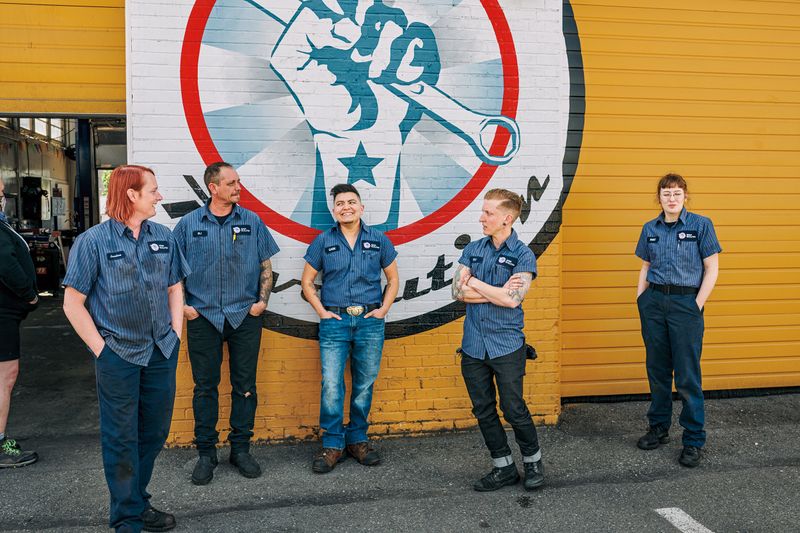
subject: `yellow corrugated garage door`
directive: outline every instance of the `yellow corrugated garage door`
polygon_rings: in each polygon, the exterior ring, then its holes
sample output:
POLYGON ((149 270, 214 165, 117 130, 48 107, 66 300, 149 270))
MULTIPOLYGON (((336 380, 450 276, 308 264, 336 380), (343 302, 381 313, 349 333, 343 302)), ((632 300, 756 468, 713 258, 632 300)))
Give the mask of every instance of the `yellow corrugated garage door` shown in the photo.
POLYGON ((635 295, 639 261, 633 254, 642 223, 658 214, 654 188, 658 177, 669 170, 687 176, 691 195, 690 209, 712 217, 724 249, 718 286, 707 305, 703 363, 705 389, 800 386, 800 86, 800 2, 709 0, 677 0, 669 3, 653 0, 572 1, 582 45, 586 98, 585 126, 578 172, 565 208, 563 232, 562 393, 565 397, 648 392, 635 295))
POLYGON ((32 2, 28 0, 0 0, 0 113, 9 114, 78 115, 125 114, 125 77, 124 0, 59 0, 55 2, 32 2))

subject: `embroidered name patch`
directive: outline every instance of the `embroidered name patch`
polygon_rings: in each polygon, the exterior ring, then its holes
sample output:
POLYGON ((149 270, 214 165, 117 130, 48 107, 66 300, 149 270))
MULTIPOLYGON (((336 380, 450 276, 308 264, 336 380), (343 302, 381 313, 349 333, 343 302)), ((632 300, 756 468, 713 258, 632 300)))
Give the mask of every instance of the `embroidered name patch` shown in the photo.
POLYGON ((677 235, 678 241, 697 241, 698 237, 698 233, 697 230, 686 230, 680 231, 677 235))
POLYGON ((517 258, 512 256, 502 255, 497 259, 497 264, 510 268, 514 268, 517 264, 517 258))
POLYGON ((207 230, 194 230, 192 234, 193 237, 207 237, 208 233, 207 230))
POLYGON ((107 253, 106 255, 108 260, 116 260, 121 259, 125 257, 125 252, 123 251, 118 251, 116 252, 107 253))
POLYGON ((250 225, 234 225, 232 228, 233 233, 238 236, 247 236, 251 235, 252 231, 250 225))
POLYGON ((169 245, 167 241, 151 241, 147 243, 150 250, 152 254, 163 254, 169 252, 169 245))
POLYGON ((367 240, 363 241, 362 245, 365 250, 369 250, 380 251, 381 247, 380 242, 378 241, 370 241, 367 240))
POLYGON ((470 258, 470 262, 471 264, 475 264, 482 263, 483 261, 483 257, 479 256, 471 256, 470 258))
POLYGON ((338 251, 339 251, 340 248, 339 245, 333 245, 325 248, 325 252, 328 254, 338 251))
POLYGON ((650 243, 656 243, 659 241, 659 237, 657 236, 648 236, 647 238, 647 242, 650 243))

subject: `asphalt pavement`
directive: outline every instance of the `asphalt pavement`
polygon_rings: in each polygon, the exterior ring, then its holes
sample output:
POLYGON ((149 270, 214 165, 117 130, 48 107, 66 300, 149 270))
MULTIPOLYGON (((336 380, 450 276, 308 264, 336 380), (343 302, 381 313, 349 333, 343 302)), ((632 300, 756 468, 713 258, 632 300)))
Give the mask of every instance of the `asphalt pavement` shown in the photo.
MULTIPOLYGON (((478 430, 376 441, 384 462, 370 469, 348 459, 328 475, 312 474, 309 464, 319 444, 309 442, 254 446, 252 451, 264 470, 262 478, 243 479, 227 461, 229 448, 220 449, 220 465, 211 484, 196 488, 189 481, 196 454, 193 449, 167 449, 159 456, 150 489, 156 507, 176 514, 179 531, 204 532, 262 531, 267 532, 448 532, 452 531, 591 532, 787 532, 800 530, 800 393, 706 401, 708 441, 702 466, 691 470, 678 465, 680 427, 673 425, 671 442, 651 452, 637 449, 634 442, 646 429, 646 401, 566 405, 558 426, 539 428, 547 484, 536 492, 525 492, 520 484, 491 493, 474 493, 470 484, 491 467, 478 430)), ((9 431, 26 448, 37 449, 41 461, 25 468, 0 470, 0 531, 107 532, 108 497, 101 462, 92 361, 61 316, 58 301, 49 301, 24 325, 22 373, 14 395, 9 431)))

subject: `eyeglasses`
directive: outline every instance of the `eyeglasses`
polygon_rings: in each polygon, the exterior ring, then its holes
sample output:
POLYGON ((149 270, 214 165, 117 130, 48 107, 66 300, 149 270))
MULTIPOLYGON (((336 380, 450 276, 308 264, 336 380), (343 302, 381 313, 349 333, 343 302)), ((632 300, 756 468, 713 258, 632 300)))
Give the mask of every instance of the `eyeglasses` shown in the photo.
POLYGON ((684 192, 682 190, 680 191, 676 191, 671 193, 669 192, 662 192, 660 193, 660 197, 665 200, 668 200, 672 198, 676 199, 680 199, 684 196, 684 192))

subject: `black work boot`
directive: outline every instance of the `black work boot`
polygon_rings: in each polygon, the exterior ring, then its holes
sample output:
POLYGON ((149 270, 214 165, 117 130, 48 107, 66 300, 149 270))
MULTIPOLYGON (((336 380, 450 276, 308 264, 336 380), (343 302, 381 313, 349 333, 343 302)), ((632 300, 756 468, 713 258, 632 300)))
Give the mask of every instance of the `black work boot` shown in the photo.
POLYGON ((524 469, 525 473, 524 478, 524 488, 527 492, 536 489, 544 484, 544 471, 542 459, 541 459, 535 462, 524 462, 524 469))
POLYGON ((210 456, 201 455, 196 464, 192 473, 191 480, 194 485, 207 485, 213 478, 214 470, 218 464, 218 461, 216 455, 210 456))
POLYGON ((693 468, 699 465, 702 456, 701 449, 697 447, 690 445, 686 445, 683 449, 679 458, 679 463, 683 466, 693 468))
POLYGON ((658 448, 662 444, 668 443, 670 439, 669 437, 668 430, 660 427, 655 427, 651 426, 647 433, 638 440, 637 447, 643 450, 652 450, 658 448))
POLYGON ((262 471, 260 465, 255 460, 249 452, 240 452, 234 453, 232 452, 229 459, 230 463, 238 468, 239 473, 246 478, 256 478, 262 475, 262 471))
POLYGON ((504 467, 495 467, 485 476, 473 484, 474 490, 481 492, 495 491, 505 486, 516 484, 520 479, 515 463, 504 467))
POLYGON ((143 528, 144 531, 153 532, 161 532, 168 531, 176 527, 176 521, 174 515, 160 511, 150 506, 142 513, 141 517, 144 523, 143 528))

